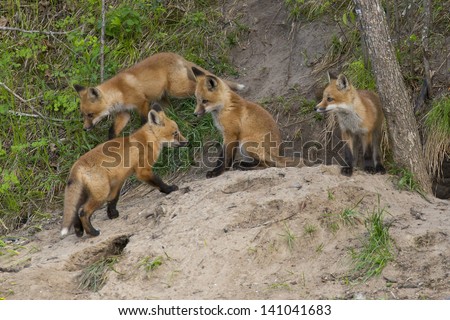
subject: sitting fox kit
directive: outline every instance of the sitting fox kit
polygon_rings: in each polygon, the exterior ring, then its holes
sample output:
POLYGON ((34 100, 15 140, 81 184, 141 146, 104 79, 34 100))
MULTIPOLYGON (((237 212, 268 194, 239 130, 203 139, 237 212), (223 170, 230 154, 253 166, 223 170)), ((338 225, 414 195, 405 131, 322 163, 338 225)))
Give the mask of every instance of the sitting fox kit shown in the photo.
POLYGON ((244 99, 230 89, 226 83, 213 75, 207 74, 194 66, 192 70, 197 80, 197 86, 195 92, 197 103, 194 113, 199 117, 206 112, 211 113, 216 126, 223 136, 223 147, 215 168, 207 173, 206 177, 210 178, 218 176, 232 166, 234 159, 238 149, 245 160, 239 163, 239 169, 249 169, 261 165, 265 167, 275 166, 280 167, 291 166, 295 162, 279 155, 279 149, 281 142, 281 135, 276 123, 270 113, 260 106, 244 99))
POLYGON ((322 101, 314 109, 320 113, 332 112, 336 113, 341 132, 342 139, 345 143, 345 159, 346 165, 341 168, 341 174, 351 176, 353 172, 354 149, 353 147, 356 138, 361 136, 362 140, 364 159, 364 170, 371 173, 385 173, 385 169, 382 165, 380 151, 380 146, 382 134, 382 125, 384 117, 379 98, 377 94, 371 91, 363 90, 357 90, 351 85, 346 77, 341 74, 337 77, 332 76, 328 73, 329 81, 329 85, 324 89, 322 101))
MULTIPOLYGON (((119 73, 115 76, 95 87, 86 87, 79 85, 73 85, 80 98, 80 107, 83 118, 85 130, 90 130, 105 117, 111 114, 115 114, 114 122, 109 131, 109 138, 117 137, 127 124, 130 118, 130 110, 137 109, 143 125, 147 120, 149 102, 156 102, 166 99, 168 95, 177 98, 186 98, 194 95, 195 87, 195 78, 192 73, 191 68, 196 65, 173 53, 165 52, 156 54, 119 73)), ((241 90, 245 86, 232 82, 227 82, 229 86, 235 90, 241 90)), ((200 70, 206 71, 197 66, 200 70)))
POLYGON ((84 232, 92 236, 98 236, 100 232, 93 227, 90 220, 94 211, 107 202, 107 214, 110 219, 118 218, 119 213, 116 207, 122 186, 126 179, 134 173, 138 179, 156 187, 162 192, 168 194, 178 189, 177 185, 167 185, 157 175, 152 172, 152 166, 157 161, 160 151, 164 145, 175 147, 187 145, 187 141, 179 131, 177 124, 166 116, 159 105, 154 105, 148 114, 148 123, 131 135, 127 137, 116 138, 99 145, 79 158, 72 167, 65 190, 64 209, 61 236, 67 235, 72 225, 78 238, 82 236, 84 232))

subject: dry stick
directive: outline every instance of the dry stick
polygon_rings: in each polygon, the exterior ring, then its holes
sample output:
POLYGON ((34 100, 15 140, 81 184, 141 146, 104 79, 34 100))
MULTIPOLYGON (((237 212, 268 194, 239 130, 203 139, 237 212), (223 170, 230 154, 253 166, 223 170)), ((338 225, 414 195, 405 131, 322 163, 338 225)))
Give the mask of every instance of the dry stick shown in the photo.
POLYGON ((57 118, 50 118, 46 117, 34 108, 29 102, 29 100, 26 100, 21 97, 12 90, 2 82, 0 82, 0 86, 1 86, 10 93, 16 98, 23 103, 27 104, 32 110, 35 114, 35 115, 28 114, 14 111, 10 111, 8 112, 15 115, 24 116, 35 117, 39 117, 46 121, 50 120, 55 121, 64 122, 69 120, 55 119, 57 118))
POLYGON ((104 56, 105 36, 105 10, 106 12, 105 4, 105 0, 102 0, 102 12, 101 33, 101 37, 100 42, 101 40, 100 53, 100 77, 102 83, 104 80, 104 56))
POLYGON ((13 27, 0 27, 0 31, 17 31, 25 33, 38 33, 50 35, 56 35, 67 34, 72 32, 75 30, 67 31, 51 31, 33 30, 29 30, 13 27))

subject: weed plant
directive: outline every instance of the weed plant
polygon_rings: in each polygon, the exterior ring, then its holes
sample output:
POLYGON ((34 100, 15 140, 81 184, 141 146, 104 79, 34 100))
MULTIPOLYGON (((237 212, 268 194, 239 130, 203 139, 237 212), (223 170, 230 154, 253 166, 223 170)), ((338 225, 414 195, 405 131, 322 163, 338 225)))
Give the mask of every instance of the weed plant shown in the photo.
POLYGON ((357 278, 362 278, 364 282, 371 277, 379 275, 387 264, 387 263, 393 259, 393 246, 389 231, 389 225, 384 222, 385 209, 381 208, 378 202, 378 207, 374 209, 370 216, 366 219, 365 224, 367 231, 367 236, 362 241, 362 247, 351 252, 354 264, 353 272, 357 275, 357 278))

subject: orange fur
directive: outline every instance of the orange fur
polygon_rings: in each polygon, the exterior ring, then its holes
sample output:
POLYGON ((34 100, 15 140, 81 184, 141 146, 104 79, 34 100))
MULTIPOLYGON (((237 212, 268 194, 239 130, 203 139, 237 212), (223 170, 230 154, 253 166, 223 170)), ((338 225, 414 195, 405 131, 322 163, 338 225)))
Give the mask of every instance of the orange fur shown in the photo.
POLYGON ((65 191, 64 209, 61 236, 66 235, 73 224, 77 236, 82 236, 84 231, 92 236, 96 236, 100 233, 92 226, 90 219, 95 210, 108 201, 107 210, 108 217, 112 219, 118 217, 118 212, 116 208, 122 186, 129 176, 135 173, 138 179, 157 187, 161 192, 169 193, 178 189, 176 185, 168 186, 159 177, 152 172, 153 165, 157 160, 163 145, 174 146, 183 146, 188 142, 179 132, 177 124, 166 116, 159 105, 153 107, 148 114, 149 122, 131 135, 111 140, 99 145, 79 158, 72 167, 65 191))
POLYGON ((257 104, 244 99, 230 89, 228 85, 218 78, 212 75, 206 74, 198 69, 192 68, 197 80, 197 86, 195 92, 197 103, 195 114, 199 116, 206 112, 212 114, 216 127, 222 132, 224 146, 215 169, 208 172, 207 177, 214 177, 221 174, 232 165, 238 149, 245 161, 240 163, 242 169, 261 165, 266 167, 273 166, 283 167, 295 165, 295 160, 280 156, 279 151, 281 143, 281 135, 277 125, 269 112, 257 104))
POLYGON ((373 173, 380 172, 384 174, 385 170, 381 162, 380 147, 384 116, 379 98, 377 94, 373 92, 365 90, 356 90, 349 82, 345 76, 341 74, 336 78, 329 77, 329 85, 324 89, 322 101, 314 109, 320 113, 332 112, 336 113, 342 136, 342 140, 346 142, 345 159, 347 164, 342 169, 342 173, 346 175, 351 175, 353 171, 353 167, 354 141, 358 136, 362 138, 364 158, 364 169, 369 172, 373 173))
MULTIPOLYGON (((143 122, 145 122, 149 103, 164 100, 169 96, 179 98, 185 98, 193 95, 195 90, 195 78, 192 73, 191 69, 195 64, 174 53, 165 52, 154 55, 119 73, 115 76, 95 87, 85 87, 78 85, 73 86, 80 96, 80 108, 83 118, 85 130, 90 130, 105 117, 111 114, 117 114, 115 121, 109 132, 109 138, 118 136, 129 121, 129 110, 137 110, 143 122)), ((241 90, 245 86, 229 81, 228 83, 234 90, 241 90)))

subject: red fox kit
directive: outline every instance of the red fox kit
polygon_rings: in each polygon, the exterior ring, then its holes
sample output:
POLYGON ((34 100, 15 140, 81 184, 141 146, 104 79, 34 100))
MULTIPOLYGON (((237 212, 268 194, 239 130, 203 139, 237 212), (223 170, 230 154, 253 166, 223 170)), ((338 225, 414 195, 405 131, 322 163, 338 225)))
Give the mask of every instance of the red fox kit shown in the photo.
POLYGON ((282 167, 295 165, 295 161, 280 156, 279 149, 281 142, 281 135, 276 123, 270 113, 260 106, 244 99, 230 89, 228 85, 213 75, 207 74, 194 66, 192 70, 197 80, 197 86, 195 92, 197 103, 195 114, 200 116, 207 112, 211 113, 216 127, 220 130, 223 136, 223 147, 215 168, 207 173, 206 178, 217 177, 232 165, 238 149, 245 160, 239 163, 240 169, 251 168, 261 165, 266 167, 273 166, 282 167))
MULTIPOLYGON (((110 128, 109 135, 110 139, 119 135, 130 119, 129 110, 137 109, 141 117, 142 124, 146 122, 149 102, 160 101, 168 96, 183 98, 193 96, 195 89, 195 79, 191 71, 193 65, 207 73, 208 72, 174 53, 165 52, 156 54, 119 73, 115 76, 95 87, 86 88, 80 85, 74 85, 75 90, 79 93, 80 101, 80 107, 83 118, 85 130, 90 130, 105 117, 111 114, 115 114, 114 124, 110 128)), ((235 90, 241 90, 245 86, 232 82, 227 82, 229 86, 235 90)))
POLYGON ((166 116, 159 105, 154 105, 148 114, 148 123, 128 137, 122 137, 111 140, 99 145, 79 158, 72 167, 65 190, 64 209, 61 236, 65 236, 73 224, 77 236, 81 237, 84 231, 91 236, 98 236, 100 232, 93 227, 90 220, 93 212, 107 201, 107 214, 110 219, 117 218, 119 213, 116 207, 122 186, 126 179, 135 172, 138 179, 156 187, 162 192, 167 194, 178 189, 177 185, 167 185, 157 175, 152 172, 152 166, 157 160, 163 145, 176 147, 186 145, 187 141, 178 130, 177 124, 166 116))
POLYGON ((385 169, 382 164, 380 153, 380 146, 382 134, 382 127, 384 116, 379 98, 377 94, 373 92, 365 90, 356 90, 349 82, 345 76, 341 74, 336 78, 328 74, 329 78, 329 85, 324 89, 322 101, 314 109, 320 113, 324 113, 332 111, 336 113, 341 132, 342 139, 345 143, 345 159, 346 165, 340 169, 343 175, 351 176, 353 172, 353 164, 354 152, 353 147, 355 139, 359 136, 362 140, 364 159, 364 170, 371 173, 385 173, 385 169))

